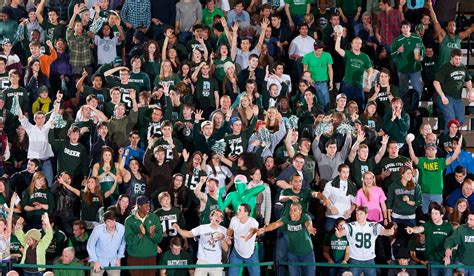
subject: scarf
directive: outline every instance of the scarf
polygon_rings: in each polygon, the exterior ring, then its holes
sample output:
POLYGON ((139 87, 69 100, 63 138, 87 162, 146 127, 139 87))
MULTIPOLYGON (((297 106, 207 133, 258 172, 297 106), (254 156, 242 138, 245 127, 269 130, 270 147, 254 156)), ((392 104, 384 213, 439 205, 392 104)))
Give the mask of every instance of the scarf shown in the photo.
MULTIPOLYGON (((348 185, 347 189, 346 196, 350 195, 356 197, 357 189, 356 185, 350 180, 348 179, 347 181, 348 185)), ((340 177, 338 176, 332 180, 331 185, 335 188, 340 188, 340 177)))
POLYGON ((44 99, 39 97, 38 97, 36 101, 34 102, 32 106, 32 110, 33 114, 39 111, 43 111, 44 113, 48 113, 50 110, 51 99, 49 97, 44 99))

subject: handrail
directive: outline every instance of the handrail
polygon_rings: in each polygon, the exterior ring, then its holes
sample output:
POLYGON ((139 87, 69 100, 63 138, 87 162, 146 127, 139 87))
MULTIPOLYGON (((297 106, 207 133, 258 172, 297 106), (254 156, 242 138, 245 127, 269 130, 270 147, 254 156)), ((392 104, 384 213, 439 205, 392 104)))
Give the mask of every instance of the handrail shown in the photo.
POLYGON ((280 262, 280 264, 285 265, 306 266, 327 267, 342 267, 371 268, 397 268, 418 269, 425 269, 428 267, 424 265, 409 265, 387 264, 349 264, 335 263, 303 262, 280 262))

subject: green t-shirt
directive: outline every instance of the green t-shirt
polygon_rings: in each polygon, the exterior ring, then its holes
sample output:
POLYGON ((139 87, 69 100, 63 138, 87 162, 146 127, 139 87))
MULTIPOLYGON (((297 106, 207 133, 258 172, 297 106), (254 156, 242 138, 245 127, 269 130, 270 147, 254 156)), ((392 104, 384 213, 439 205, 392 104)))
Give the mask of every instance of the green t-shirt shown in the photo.
POLYGON ((83 94, 84 98, 90 95, 95 95, 99 101, 100 104, 104 104, 109 101, 110 101, 110 95, 109 90, 105 88, 101 88, 100 90, 97 90, 91 86, 85 85, 84 86, 83 94))
POLYGON ((398 36, 393 42, 392 45, 393 53, 391 54, 395 56, 397 63, 397 68, 398 72, 405 73, 410 73, 417 72, 421 71, 421 62, 415 60, 414 52, 417 47, 420 52, 421 57, 423 57, 425 51, 422 39, 417 35, 412 33, 408 38, 403 35, 398 36), (405 50, 401 53, 398 53, 397 51, 403 44, 405 50))
POLYGON ((136 83, 129 82, 126 84, 122 84, 118 79, 113 76, 108 76, 105 78, 110 87, 118 87, 121 93, 121 102, 123 102, 126 106, 129 111, 132 107, 132 102, 130 96, 130 92, 133 88, 136 92, 136 96, 137 98, 140 91, 140 86, 136 83))
POLYGON ((442 89, 446 96, 450 96, 456 99, 462 99, 462 91, 464 86, 467 81, 471 80, 471 76, 466 66, 462 64, 458 67, 456 67, 450 63, 448 63, 440 67, 435 77, 435 80, 439 81, 441 85, 442 89))
POLYGON ((80 191, 81 205, 81 219, 85 221, 97 221, 98 217, 97 218, 97 214, 100 208, 103 204, 100 202, 100 198, 95 194, 91 194, 91 205, 87 204, 85 200, 84 199, 84 191, 80 191))
POLYGON ((306 14, 307 4, 311 4, 313 2, 310 0, 285 0, 285 2, 288 6, 289 4, 290 15, 293 16, 303 16, 306 14))
POLYGON ((363 75, 365 70, 371 68, 372 66, 370 59, 368 55, 362 52, 358 56, 351 51, 346 50, 344 55, 345 69, 345 73, 343 81, 348 84, 362 86, 363 79, 363 75))
POLYGON ((416 253, 416 257, 420 260, 424 261, 426 260, 425 255, 425 244, 420 243, 417 238, 416 236, 412 238, 411 238, 408 243, 407 248, 409 251, 413 251, 416 253))
POLYGON ((182 167, 180 172, 184 175, 185 175, 185 179, 184 182, 185 186, 194 191, 196 187, 200 180, 201 175, 202 176, 206 176, 206 172, 203 170, 197 168, 193 168, 191 173, 190 171, 189 173, 188 164, 184 163, 182 167))
POLYGON ((379 164, 380 170, 383 169, 388 170, 392 173, 383 181, 383 187, 386 191, 388 187, 389 187, 391 183, 395 181, 400 180, 400 175, 399 171, 401 167, 403 167, 405 162, 409 161, 408 157, 400 156, 392 159, 387 156, 381 160, 379 164))
POLYGON ((310 235, 307 230, 305 226, 305 221, 311 221, 310 215, 306 214, 302 214, 300 219, 297 221, 292 221, 288 216, 284 216, 280 219, 284 224, 283 228, 286 233, 288 237, 288 251, 292 254, 300 256, 304 256, 310 254, 313 250, 313 246, 310 235))
POLYGON ((148 74, 149 80, 155 80, 156 76, 160 74, 161 67, 161 63, 156 61, 151 61, 147 60, 149 61, 143 61, 142 64, 141 70, 147 74, 148 74))
POLYGON ((176 207, 171 207, 171 209, 166 211, 167 210, 161 209, 161 208, 155 211, 155 214, 159 217, 161 224, 161 225, 163 232, 163 237, 172 237, 177 236, 178 232, 177 234, 176 230, 171 226, 176 223, 182 228, 186 227, 185 226, 185 223, 183 215, 180 209, 176 207))
POLYGON ((474 229, 470 228, 466 223, 457 228, 451 236, 447 238, 445 244, 445 248, 452 248, 457 246, 458 259, 462 264, 472 266, 474 265, 474 229))
POLYGON ((201 225, 210 223, 210 215, 211 211, 219 209, 218 202, 217 200, 208 195, 207 198, 206 205, 204 209, 200 214, 200 223, 201 225))
MULTIPOLYGON (((303 214, 308 212, 308 206, 310 201, 312 197, 312 194, 314 191, 308 188, 302 188, 299 193, 295 193, 292 189, 284 189, 281 193, 282 196, 297 196, 299 199, 298 203, 302 206, 302 210, 303 214)), ((283 216, 288 216, 291 204, 295 202, 291 201, 293 200, 289 200, 284 203, 284 209, 283 216)))
POLYGON ((419 183, 422 189, 422 193, 442 195, 443 191, 443 172, 446 167, 446 158, 441 158, 429 159, 425 157, 419 157, 418 167, 420 174, 419 179, 419 183))
POLYGON ((355 16, 357 12, 357 8, 362 6, 361 0, 337 0, 336 2, 336 6, 339 7, 341 7, 345 16, 355 16))
MULTIPOLYGON (((192 259, 189 253, 185 251, 182 250, 179 255, 175 255, 170 251, 166 251, 162 256, 159 262, 159 265, 167 266, 184 265, 188 265, 193 264, 192 259)), ((184 276, 188 275, 188 269, 184 268, 182 269, 166 269, 166 275, 171 276, 184 276)))
POLYGON ((444 38, 439 45, 439 49, 438 64, 441 66, 445 64, 450 62, 451 57, 451 53, 453 49, 461 49, 461 40, 458 34, 454 35, 454 38, 451 38, 451 37, 447 32, 444 38))
POLYGON ((224 13, 223 12, 221 9, 215 7, 213 11, 211 13, 208 8, 204 8, 202 11, 202 24, 207 26, 212 27, 215 15, 220 15, 221 17, 225 17, 224 13))
POLYGON ((225 77, 226 73, 224 70, 224 63, 228 61, 232 61, 231 57, 228 57, 224 60, 218 59, 214 60, 213 64, 214 64, 215 67, 214 76, 219 82, 223 82, 223 81, 225 77))
POLYGON ((64 25, 59 23, 56 25, 51 24, 48 20, 44 19, 42 26, 45 33, 45 41, 50 40, 54 43, 59 38, 65 39, 66 33, 66 29, 64 25))
POLYGON ((445 221, 440 225, 435 225, 431 220, 423 225, 425 236, 425 256, 428 261, 442 262, 444 255, 445 250, 444 249, 444 243, 447 237, 453 233, 453 229, 451 224, 445 221))
POLYGON ((334 234, 328 234, 330 233, 326 234, 323 242, 324 246, 325 246, 329 247, 330 255, 334 262, 338 263, 342 261, 345 255, 346 248, 350 245, 349 244, 347 238, 344 236, 340 238, 339 238, 334 234))
POLYGON ((308 71, 312 74, 312 78, 315 82, 322 81, 329 81, 328 69, 328 65, 333 65, 333 60, 330 54, 324 51, 320 57, 315 56, 314 52, 311 52, 304 55, 302 62, 304 65, 308 65, 308 71))

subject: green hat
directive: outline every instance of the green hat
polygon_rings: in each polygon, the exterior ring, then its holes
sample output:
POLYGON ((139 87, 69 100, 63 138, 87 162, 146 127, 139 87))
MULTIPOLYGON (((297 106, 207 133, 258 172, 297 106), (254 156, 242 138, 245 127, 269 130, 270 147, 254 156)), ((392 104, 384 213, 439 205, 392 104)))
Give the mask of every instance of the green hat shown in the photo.
POLYGON ((123 62, 122 58, 117 57, 117 58, 114 59, 112 63, 113 65, 114 66, 120 66, 124 63, 123 62))
POLYGON ((424 28, 423 24, 419 24, 415 26, 415 31, 418 30, 424 30, 424 28))
POLYGON ((5 97, 4 93, 0 93, 0 100, 5 101, 5 97))

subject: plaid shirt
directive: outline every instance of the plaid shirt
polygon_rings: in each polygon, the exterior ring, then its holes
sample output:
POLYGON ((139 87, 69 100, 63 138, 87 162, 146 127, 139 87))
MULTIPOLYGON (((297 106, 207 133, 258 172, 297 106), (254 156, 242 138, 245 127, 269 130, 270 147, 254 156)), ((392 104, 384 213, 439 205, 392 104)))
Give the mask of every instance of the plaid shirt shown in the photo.
POLYGON ((135 28, 139 27, 143 27, 148 28, 150 24, 151 20, 151 5, 149 0, 125 0, 125 2, 121 12, 122 22, 128 22, 135 28))
POLYGON ((90 50, 89 45, 90 40, 86 32, 79 36, 74 33, 74 29, 68 27, 66 33, 66 39, 69 47, 70 53, 70 64, 74 67, 78 67, 80 68, 89 66, 93 62, 92 55, 90 50))
POLYGON ((377 25, 377 29, 379 33, 382 37, 382 44, 391 45, 393 41, 400 33, 401 24, 400 23, 404 20, 403 15, 399 10, 393 8, 387 13, 382 11, 378 16, 377 25))

